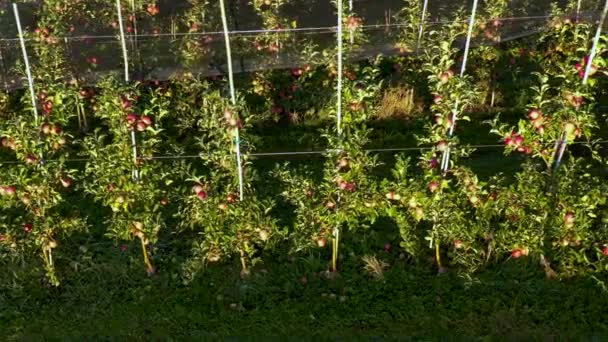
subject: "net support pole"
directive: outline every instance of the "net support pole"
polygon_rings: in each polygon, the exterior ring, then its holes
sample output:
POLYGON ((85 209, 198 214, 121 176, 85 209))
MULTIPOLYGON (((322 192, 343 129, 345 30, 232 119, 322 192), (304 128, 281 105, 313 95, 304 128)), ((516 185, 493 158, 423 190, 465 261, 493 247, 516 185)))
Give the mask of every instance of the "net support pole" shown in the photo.
MULTIPOLYGON (((459 77, 462 78, 465 74, 470 48, 471 39, 473 31, 478 4, 478 0, 474 0, 468 26, 467 39, 466 37, 465 49, 459 77)), ((448 146, 445 152, 444 152, 441 165, 444 175, 446 174, 449 167, 451 148, 448 146)), ((452 123, 449 129, 449 137, 453 137, 454 129, 456 124, 457 118, 457 112, 459 103, 458 99, 455 102, 454 110, 452 113, 452 123)))
MULTIPOLYGON (((594 37, 588 60, 585 67, 585 71, 582 82, 583 85, 587 85, 590 76, 590 72, 592 68, 594 59, 596 57, 597 51, 598 46, 601 35, 604 22, 608 13, 608 0, 606 0, 601 16, 596 33, 594 37)), ((569 142, 569 132, 563 132, 563 138, 561 141, 561 145, 557 151, 557 156, 554 168, 556 171, 560 165, 567 146, 569 142)), ((579 5, 580 7, 580 0, 579 5)))
POLYGON ((19 39, 23 56, 26 72, 31 99, 35 122, 38 123, 38 112, 37 107, 36 96, 32 74, 25 42, 25 40, 21 24, 18 7, 16 3, 13 3, 13 9, 16 23, 19 35, 19 39))
MULTIPOLYGON (((119 29, 121 46, 123 56, 124 72, 124 79, 126 84, 130 81, 129 72, 129 67, 128 52, 126 44, 126 39, 124 31, 124 26, 122 14, 122 10, 120 0, 116 0, 116 7, 118 18, 119 29)), ((131 144, 133 157, 133 161, 135 166, 133 170, 133 178, 135 181, 139 181, 140 177, 139 169, 137 165, 138 161, 138 149, 136 133, 133 126, 130 133, 131 140, 131 144)))
MULTIPOLYGON (((353 44, 354 42, 354 32, 352 28, 349 29, 349 34, 350 44, 353 44)), ((349 4, 348 2, 349 8, 349 13, 351 13, 352 15, 353 9, 353 0, 349 0, 349 4)))
MULTIPOLYGON (((343 5, 342 0, 336 0, 337 8, 337 85, 336 119, 338 139, 342 137, 342 101, 343 79, 343 5)), ((339 250, 340 228, 337 224, 333 229, 332 233, 333 237, 332 250, 332 265, 331 270, 336 273, 337 269, 338 255, 339 250)), ((340 202, 341 198, 340 194, 338 193, 337 201, 340 202)), ((341 142, 338 151, 341 151, 342 147, 341 142)))
POLYGON ((337 27, 337 104, 336 102, 337 107, 336 111, 337 121, 337 130, 339 136, 342 132, 342 102, 343 64, 343 27, 342 23, 343 11, 342 0, 337 0, 337 10, 338 14, 337 27))
POLYGON ((129 83, 129 68, 128 53, 126 45, 126 39, 124 31, 124 27, 122 15, 122 11, 121 7, 120 0, 116 0, 116 5, 118 18, 120 37, 122 51, 123 55, 124 73, 125 82, 129 83))
MULTIPOLYGON (((223 29, 224 34, 226 51, 230 94, 230 99, 233 106, 236 106, 236 98, 233 72, 231 48, 226 12, 224 0, 219 0, 220 6, 223 29)), ((243 171, 241 158, 240 141, 240 135, 239 128, 238 125, 235 129, 235 147, 238 177, 239 183, 239 192, 240 200, 242 201, 244 197, 243 190, 243 171)))
POLYGON ((608 0, 606 0, 598 26, 593 42, 591 50, 589 56, 589 60, 586 66, 585 73, 582 81, 583 85, 586 85, 588 81, 592 67, 593 61, 597 53, 597 49, 602 32, 603 25, 605 21, 606 17, 608 13, 608 0))
POLYGON ((417 41, 416 53, 418 53, 420 48, 421 41, 423 34, 424 29, 424 25, 426 18, 426 14, 428 6, 428 0, 424 0, 422 12, 419 27, 419 29, 417 41))

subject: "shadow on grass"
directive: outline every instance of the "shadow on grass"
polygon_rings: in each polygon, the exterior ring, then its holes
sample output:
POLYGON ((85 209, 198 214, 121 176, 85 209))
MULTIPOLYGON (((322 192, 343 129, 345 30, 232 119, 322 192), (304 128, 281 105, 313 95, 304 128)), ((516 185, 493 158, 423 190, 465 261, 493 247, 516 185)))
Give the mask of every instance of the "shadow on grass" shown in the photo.
MULTIPOLYGON (((414 266, 398 259, 397 255, 379 250, 375 253, 391 265, 382 281, 374 280, 364 272, 359 258, 345 256, 343 271, 337 279, 327 280, 322 274, 324 265, 318 251, 300 260, 274 258, 245 281, 240 279, 237 263, 210 268, 188 285, 183 285, 171 269, 153 278, 147 278, 141 266, 125 262, 127 256, 114 253, 101 262, 68 276, 61 290, 50 291, 34 285, 3 287, 0 297, 0 335, 6 340, 110 340, 119 339, 140 340, 209 339, 233 336, 298 338, 305 339, 402 339, 423 337, 452 338, 490 337, 497 339, 586 339, 594 336, 599 338, 608 334, 604 312, 608 299, 600 279, 582 278, 559 281, 547 281, 533 260, 509 260, 470 279, 452 273, 437 275, 430 266, 414 266)), ((2 284, 7 285, 7 277, 3 276, 2 284)), ((25 279, 19 279, 18 283, 28 284, 25 279)))

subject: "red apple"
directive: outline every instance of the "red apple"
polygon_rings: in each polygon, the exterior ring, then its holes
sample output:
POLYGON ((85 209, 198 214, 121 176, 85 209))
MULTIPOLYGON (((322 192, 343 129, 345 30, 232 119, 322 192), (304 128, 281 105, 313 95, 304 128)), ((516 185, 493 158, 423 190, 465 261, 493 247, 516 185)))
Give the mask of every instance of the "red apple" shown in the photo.
POLYGON ((454 73, 450 70, 449 70, 445 72, 444 72, 439 75, 440 82, 443 84, 445 84, 453 77, 454 73))
POLYGON ((207 193, 204 191, 200 191, 197 193, 197 197, 201 200, 203 201, 206 200, 207 196, 207 193))
POLYGON ((204 188, 201 184, 196 184, 192 187, 192 191, 196 194, 197 194, 205 189, 204 188))
POLYGON ((61 183, 64 188, 69 188, 72 184, 72 179, 68 177, 62 177, 61 179, 61 183))
POLYGON ((43 103, 43 110, 45 114, 48 114, 52 111, 53 107, 53 103, 51 101, 47 101, 43 103))
POLYGON ((604 256, 608 256, 608 247, 605 246, 604 248, 603 246, 602 253, 604 256))
POLYGON ((324 238, 318 238, 316 242, 317 242, 318 247, 322 248, 326 246, 327 242, 328 241, 324 238))
POLYGON ((540 111, 537 109, 531 109, 528 114, 528 116, 530 119, 531 120, 536 120, 542 115, 540 111))
POLYGON ((33 229, 33 224, 29 223, 25 223, 24 225, 23 223, 23 230, 27 233, 31 233, 33 229))
POLYGON ((136 127, 139 132, 141 132, 145 131, 148 127, 148 126, 145 122, 141 121, 138 121, 136 127))
POLYGON ((532 120, 533 127, 537 129, 544 124, 544 120, 545 121, 543 117, 541 117, 537 119, 533 121, 532 120))
POLYGON ((523 136, 519 135, 515 135, 513 138, 513 142, 515 146, 520 146, 524 141, 524 140, 523 136))
POLYGON ((67 141, 66 142, 66 138, 62 136, 57 139, 56 143, 58 147, 65 145, 67 141))
POLYGON ((35 155, 31 154, 29 154, 26 158, 26 163, 32 165, 37 164, 38 160, 38 159, 35 155))
POLYGON ((3 188, 4 192, 4 195, 8 196, 12 196, 16 194, 16 187, 12 186, 7 186, 3 188))
POLYGON ((124 97, 123 97, 121 101, 122 103, 123 109, 130 109, 132 106, 132 102, 128 99, 124 97))
POLYGON ((147 126, 151 126, 153 122, 152 118, 149 116, 142 116, 141 119, 141 121, 147 125, 147 126))
POLYGON ((42 133, 47 135, 50 134, 52 126, 48 123, 43 123, 41 127, 41 131, 42 133))
POLYGON ((567 212, 564 217, 564 221, 566 224, 567 225, 572 225, 575 221, 575 214, 572 212, 567 212))
POLYGON ((294 77, 298 77, 302 75, 303 74, 303 70, 301 68, 297 67, 291 70, 291 72, 294 77))
POLYGON ((31 204, 31 198, 27 195, 23 195, 21 198, 21 202, 25 205, 27 206, 31 204))
POLYGON ((385 243, 384 246, 384 251, 388 253, 391 252, 392 248, 392 245, 389 243, 385 243))
POLYGON ((436 149, 441 152, 443 152, 447 149, 448 145, 448 142, 446 141, 441 141, 436 144, 436 149))
POLYGON ((228 196, 227 194, 227 199, 226 199, 228 203, 233 203, 237 202, 238 198, 237 195, 233 194, 229 194, 228 196))
POLYGON ((229 110, 225 110, 223 114, 224 119, 228 120, 228 121, 232 119, 233 117, 233 115, 231 111, 229 110))
POLYGON ((511 257, 515 259, 517 259, 521 257, 522 255, 522 251, 519 249, 514 249, 511 254, 511 257))
POLYGON ((435 95, 433 100, 434 104, 438 105, 442 102, 443 98, 443 97, 439 95, 435 95))
POLYGON ((436 181, 431 181, 428 186, 428 187, 431 192, 435 192, 439 190, 440 188, 440 183, 436 181))
POLYGON ((62 130, 61 126, 60 126, 56 124, 57 125, 53 125, 51 132, 53 134, 57 135, 61 134, 62 130))
POLYGON ((129 113, 126 118, 128 124, 132 125, 138 120, 138 116, 134 113, 129 113))
POLYGON ((401 199, 401 196, 398 194, 392 191, 386 194, 386 198, 390 200, 395 200, 397 201, 401 199))
POLYGON ((158 14, 159 12, 158 6, 151 4, 147 6, 147 11, 150 15, 154 16, 158 14))
POLYGON ((461 249, 463 246, 463 244, 461 240, 455 240, 454 243, 454 248, 457 249, 461 249))

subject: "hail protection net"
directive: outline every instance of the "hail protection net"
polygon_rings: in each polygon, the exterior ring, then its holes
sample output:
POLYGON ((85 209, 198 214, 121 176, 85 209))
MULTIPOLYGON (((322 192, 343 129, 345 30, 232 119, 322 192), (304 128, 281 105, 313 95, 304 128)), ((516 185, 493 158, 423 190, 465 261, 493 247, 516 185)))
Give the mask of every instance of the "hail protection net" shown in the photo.
MULTIPOLYGON (((202 76, 222 75, 227 72, 225 42, 218 1, 202 0, 160 0, 156 1, 120 0, 128 71, 126 67, 116 1, 91 0, 78 2, 68 11, 47 8, 43 1, 22 1, 17 3, 28 57, 35 78, 44 72, 45 64, 55 60, 38 56, 39 44, 53 44, 64 62, 65 77, 92 84, 105 75, 124 77, 126 71, 132 80, 167 79, 189 73, 202 76), (52 26, 57 32, 47 31, 52 26)), ((304 63, 324 63, 335 54, 337 15, 334 2, 326 0, 225 0, 234 68, 236 73, 300 66, 304 63)), ((382 55, 414 53, 424 0, 415 1, 393 0, 344 0, 345 16, 350 13, 361 21, 344 20, 344 36, 356 35, 355 44, 345 49, 345 59, 351 61, 382 55)), ((534 35, 544 28, 551 17, 553 6, 561 6, 564 17, 596 23, 604 1, 582 0, 578 11, 559 1, 517 0, 505 1, 506 7, 497 12, 492 0, 480 0, 477 13, 477 24, 487 25, 488 29, 477 29, 472 38, 472 47, 494 44, 534 35)), ((6 90, 26 86, 24 62, 12 3, 3 2, 0 6, 0 83, 6 90)), ((459 20, 466 24, 470 17, 473 0, 429 0, 423 28, 423 35, 459 20)), ((456 43, 464 46, 464 36, 456 43)))

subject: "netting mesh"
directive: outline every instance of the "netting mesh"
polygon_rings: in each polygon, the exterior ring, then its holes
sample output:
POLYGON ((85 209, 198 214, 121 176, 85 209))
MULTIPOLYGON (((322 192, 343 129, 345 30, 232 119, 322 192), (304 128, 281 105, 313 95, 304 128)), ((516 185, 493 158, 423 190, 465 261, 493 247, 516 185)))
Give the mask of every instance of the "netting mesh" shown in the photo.
MULTIPOLYGON (((123 14, 130 78, 135 80, 171 78, 186 73, 209 76, 227 73, 226 54, 219 7, 216 1, 192 0, 158 0, 154 12, 138 1, 122 1, 123 14)), ((323 62, 323 52, 331 54, 336 44, 336 12, 333 2, 325 0, 311 1, 294 0, 277 2, 279 6, 268 5, 262 0, 227 1, 227 8, 235 73, 300 66, 304 60, 323 62)), ((57 13, 57 9, 45 9, 45 3, 38 1, 18 2, 21 25, 24 31, 28 55, 32 64, 40 70, 44 68, 37 54, 36 44, 48 43, 43 40, 51 38, 67 62, 66 77, 76 77, 91 84, 107 74, 124 75, 124 63, 115 1, 81 1, 79 6, 71 6, 75 12, 52 18, 45 17, 45 11, 57 13), (58 21, 64 32, 44 32, 45 26, 56 27, 58 21)), ((401 14, 409 9, 403 0, 353 0, 351 13, 362 19, 356 30, 365 34, 366 39, 344 53, 347 60, 357 60, 381 54, 387 55, 403 53, 399 48, 402 31, 413 24, 401 14)), ((493 28, 494 34, 475 32, 471 46, 494 44, 531 35, 539 31, 550 18, 553 1, 513 0, 499 17, 500 25, 493 28)), ((23 58, 12 4, 4 3, 0 5, 0 85, 7 89, 26 86, 23 76, 23 58)), ((450 1, 430 0, 424 27, 425 32, 440 28, 456 20, 468 21, 472 1, 458 0, 450 1)), ((580 10, 564 14, 574 19, 593 21, 598 18, 601 1, 581 1, 580 10)), ((489 1, 480 1, 478 17, 483 21, 491 14, 483 11, 489 1)), ((347 26, 345 34, 351 34, 347 26)))

